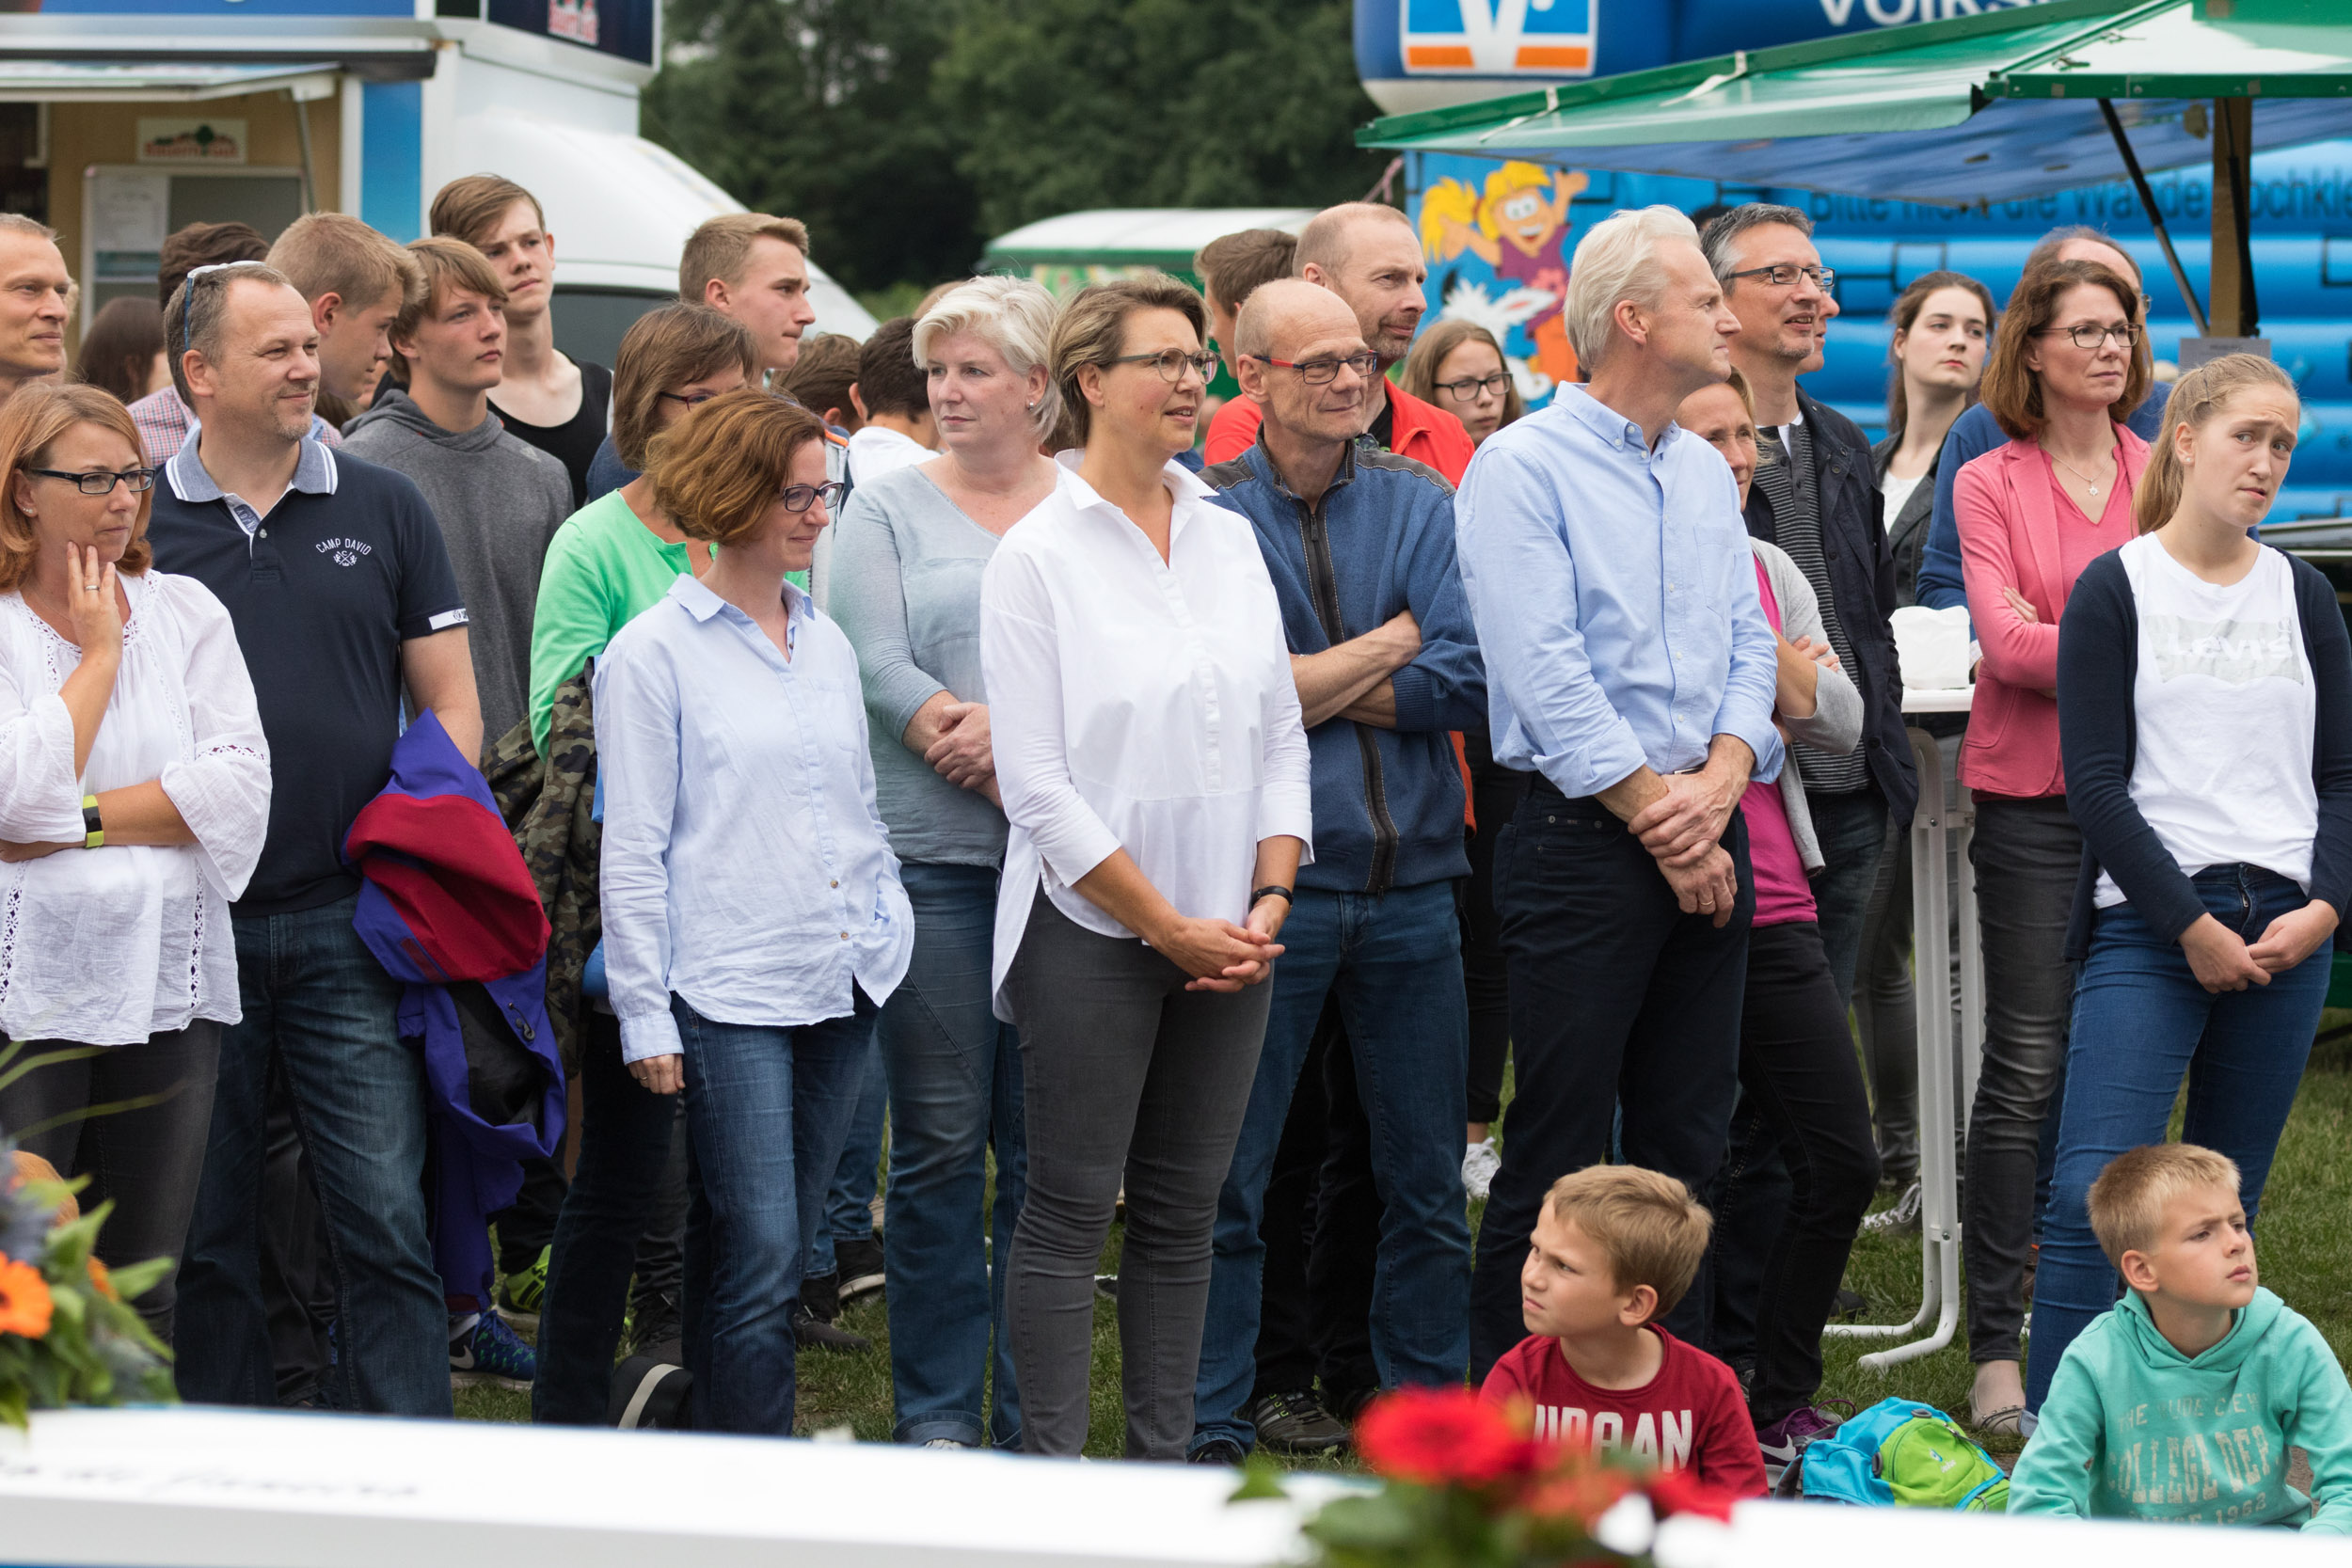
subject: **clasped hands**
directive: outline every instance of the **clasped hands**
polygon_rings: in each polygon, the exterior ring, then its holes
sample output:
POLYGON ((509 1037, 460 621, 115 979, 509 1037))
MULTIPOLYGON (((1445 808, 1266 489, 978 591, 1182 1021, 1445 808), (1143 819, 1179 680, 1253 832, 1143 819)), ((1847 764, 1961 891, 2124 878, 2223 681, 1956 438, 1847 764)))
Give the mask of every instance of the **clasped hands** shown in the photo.
POLYGON ((1736 903, 1738 883, 1734 862, 1719 842, 1746 785, 1745 772, 1720 744, 1705 767, 1694 772, 1653 776, 1663 789, 1628 819, 1627 828, 1657 861, 1683 912, 1708 914, 1718 928, 1729 923, 1736 903))

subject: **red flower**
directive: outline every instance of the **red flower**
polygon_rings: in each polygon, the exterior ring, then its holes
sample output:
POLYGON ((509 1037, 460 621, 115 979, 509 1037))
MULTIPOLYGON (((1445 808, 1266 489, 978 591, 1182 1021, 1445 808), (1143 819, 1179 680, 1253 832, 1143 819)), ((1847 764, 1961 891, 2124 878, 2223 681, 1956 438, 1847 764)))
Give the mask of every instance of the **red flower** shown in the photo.
POLYGON ((1405 1389, 1374 1402, 1361 1418, 1356 1433, 1358 1452, 1374 1469, 1386 1477, 1424 1485, 1486 1485, 1528 1473, 1537 1454, 1534 1444, 1500 1410, 1486 1404, 1467 1389, 1405 1389))
POLYGON ((1706 1484, 1685 1471, 1660 1471, 1651 1475, 1645 1487, 1660 1517, 1681 1513, 1695 1513, 1728 1522, 1737 1498, 1733 1494, 1706 1484))
POLYGON ((1563 1461, 1549 1473, 1536 1477, 1524 1497, 1523 1507, 1537 1519, 1571 1521, 1586 1531, 1597 1518, 1635 1487, 1633 1478, 1622 1468, 1596 1464, 1580 1450, 1561 1449, 1556 1452, 1563 1461))

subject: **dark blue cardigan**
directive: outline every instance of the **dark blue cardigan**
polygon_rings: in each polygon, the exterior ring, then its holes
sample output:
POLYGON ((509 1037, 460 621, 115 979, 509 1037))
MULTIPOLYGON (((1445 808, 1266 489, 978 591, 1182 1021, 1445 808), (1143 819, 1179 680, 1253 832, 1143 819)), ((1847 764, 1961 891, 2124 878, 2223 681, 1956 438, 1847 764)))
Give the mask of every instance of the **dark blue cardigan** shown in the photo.
MULTIPOLYGON (((2128 792, 2136 757, 2135 688, 2138 649, 2136 599, 2118 552, 2094 559, 2075 582, 2061 621, 2058 680, 2062 758, 2069 811, 2084 836, 2084 849, 2064 955, 2072 961, 2087 956, 2095 917, 2094 893, 2103 865, 2153 929, 2178 936, 2206 911, 2193 886, 2134 804, 2128 792)), ((2290 556, 2302 634, 2316 689, 2316 726, 2313 761, 2319 813, 2310 894, 2352 915, 2352 641, 2330 583, 2315 567, 2290 556)))

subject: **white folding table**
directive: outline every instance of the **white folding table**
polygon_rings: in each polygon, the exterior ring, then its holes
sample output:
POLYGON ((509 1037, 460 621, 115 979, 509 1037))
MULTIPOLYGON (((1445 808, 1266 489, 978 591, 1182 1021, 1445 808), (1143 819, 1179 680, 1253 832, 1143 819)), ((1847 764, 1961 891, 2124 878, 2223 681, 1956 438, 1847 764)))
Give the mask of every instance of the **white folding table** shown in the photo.
MULTIPOLYGON (((1917 1138, 1920 1151, 1922 1299, 1915 1315, 1900 1324, 1833 1324, 1825 1333, 1860 1338, 1902 1338, 1906 1341, 1860 1358, 1861 1367, 1880 1372, 1948 1345, 1960 1315, 1960 1224, 1956 1148, 1973 1100, 1981 1051, 1984 990, 1974 876, 1968 854, 1975 815, 1967 789, 1954 784, 1947 795, 1942 747, 1961 744, 1959 736, 1941 740, 1915 727, 1908 731, 1920 788, 1910 833, 1913 877, 1914 983, 1918 1054, 1917 1138), (1955 1040, 1949 992, 1950 934, 1956 900, 1961 982, 1959 1038, 1955 1040), (1947 850, 1956 852, 1959 873, 1955 885, 1947 850), (1908 1338, 1931 1323, 1924 1338, 1908 1338)), ((1905 690, 1905 715, 1969 712, 1974 689, 1905 690)))

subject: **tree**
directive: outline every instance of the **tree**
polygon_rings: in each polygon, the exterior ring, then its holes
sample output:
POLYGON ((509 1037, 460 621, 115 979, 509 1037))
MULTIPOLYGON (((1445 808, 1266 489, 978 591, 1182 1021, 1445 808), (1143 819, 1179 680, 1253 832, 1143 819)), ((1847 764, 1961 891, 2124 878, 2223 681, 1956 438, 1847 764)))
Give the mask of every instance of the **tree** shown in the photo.
POLYGON ((945 118, 961 127, 960 166, 977 189, 980 224, 992 234, 1060 212, 1094 207, 1318 205, 1360 197, 1378 176, 1385 158, 1355 150, 1351 133, 1376 112, 1359 84, 1352 52, 1350 6, 1344 0, 967 0, 936 70, 935 96, 945 118))
POLYGON ((983 249, 970 179, 957 167, 960 141, 930 103, 932 67, 947 39, 948 19, 931 0, 670 0, 668 58, 644 95, 645 130, 752 209, 791 214, 809 225, 815 257, 845 286, 866 291, 902 280, 946 278, 967 271, 983 249))

